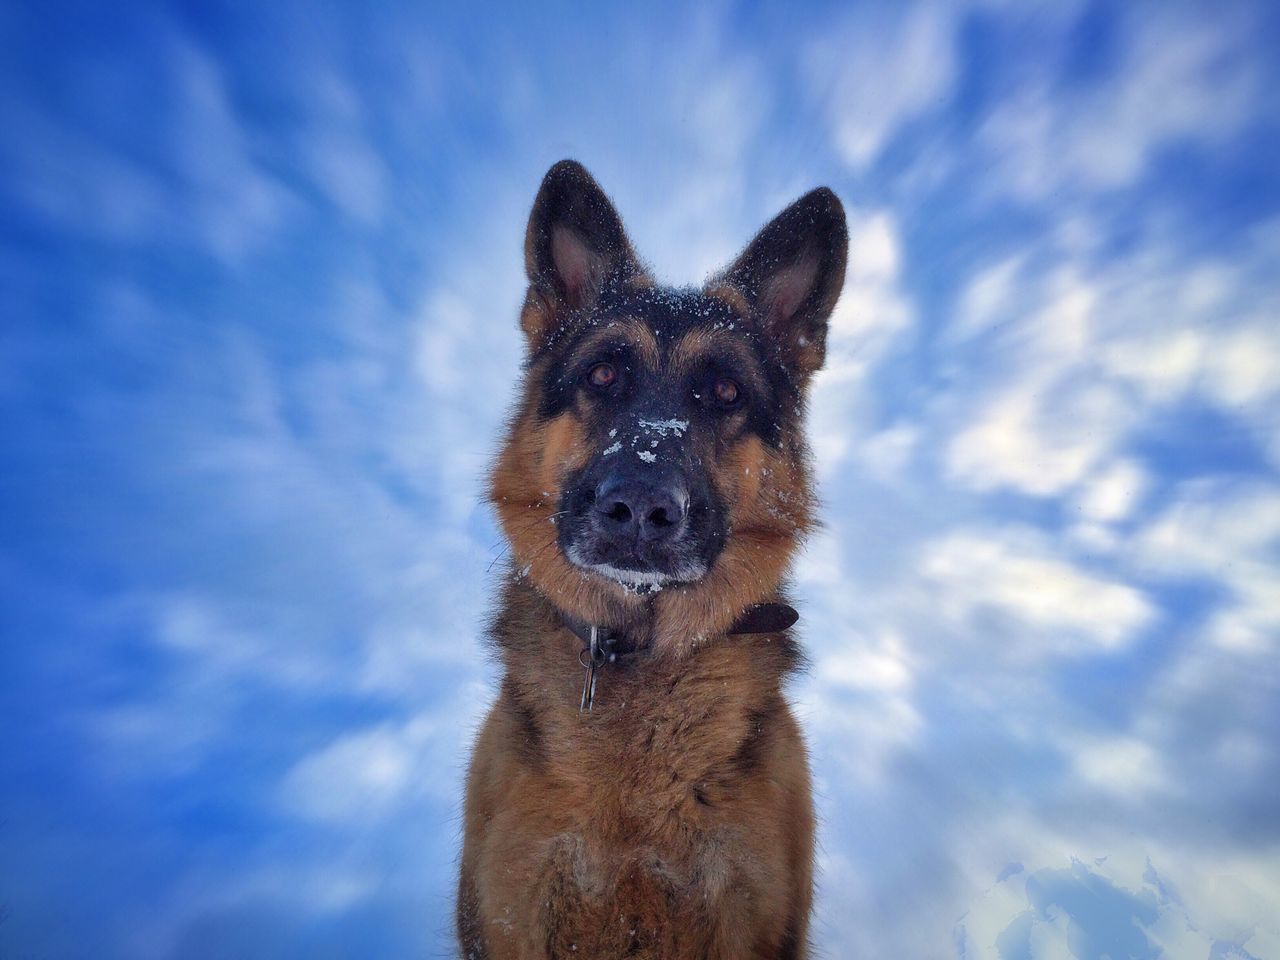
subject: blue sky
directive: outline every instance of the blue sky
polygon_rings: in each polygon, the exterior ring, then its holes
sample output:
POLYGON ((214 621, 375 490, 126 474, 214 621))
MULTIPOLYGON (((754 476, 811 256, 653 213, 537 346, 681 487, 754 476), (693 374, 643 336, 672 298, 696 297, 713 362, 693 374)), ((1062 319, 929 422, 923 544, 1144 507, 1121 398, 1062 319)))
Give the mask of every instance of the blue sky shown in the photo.
POLYGON ((523 220, 545 167, 567 155, 585 162, 615 199, 639 250, 667 281, 693 283, 727 259, 783 204, 818 183, 837 189, 851 216, 851 268, 811 407, 826 525, 795 569, 812 669, 790 691, 811 743, 822 825, 816 939, 824 957, 1280 959, 1280 201, 1279 14, 1267 3, 970 2, 593 7, 503 5, 449 13, 425 4, 4 5, 0 10, 0 631, 0 957, 447 957, 461 778, 472 732, 492 695, 494 672, 478 639, 502 545, 478 494, 518 369, 523 220))

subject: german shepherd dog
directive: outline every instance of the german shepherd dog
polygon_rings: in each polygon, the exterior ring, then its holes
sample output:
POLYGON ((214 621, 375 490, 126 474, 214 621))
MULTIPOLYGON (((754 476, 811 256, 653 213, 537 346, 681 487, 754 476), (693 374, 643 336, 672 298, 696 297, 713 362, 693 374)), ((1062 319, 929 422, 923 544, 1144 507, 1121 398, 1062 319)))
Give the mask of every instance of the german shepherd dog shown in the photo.
POLYGON ((827 322, 842 287, 847 249, 845 216, 837 196, 825 187, 804 195, 767 225, 736 260, 699 290, 656 286, 634 252, 611 201, 580 164, 563 160, 547 172, 531 211, 524 246, 529 286, 520 319, 528 350, 519 397, 492 473, 489 494, 513 555, 491 631, 503 669, 500 691, 477 739, 468 777, 456 925, 467 960, 630 957, 651 960, 777 960, 806 957, 812 890, 814 822, 805 744, 781 690, 801 654, 787 630, 796 617, 781 593, 793 552, 814 523, 809 456, 802 430, 807 384, 823 362, 827 322))

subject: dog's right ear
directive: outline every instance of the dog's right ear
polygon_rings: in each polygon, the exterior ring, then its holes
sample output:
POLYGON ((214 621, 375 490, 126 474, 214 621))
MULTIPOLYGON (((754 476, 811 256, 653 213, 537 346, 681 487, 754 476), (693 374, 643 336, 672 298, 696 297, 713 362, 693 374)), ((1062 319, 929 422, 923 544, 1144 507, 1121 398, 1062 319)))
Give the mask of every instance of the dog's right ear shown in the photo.
POLYGON ((610 200, 583 166, 572 160, 563 160, 551 167, 544 178, 532 208, 526 232, 525 249, 526 270, 530 284, 521 323, 532 349, 542 344, 570 312, 590 309, 603 289, 614 282, 644 282, 645 274, 634 254, 621 221, 610 200))
POLYGON ((797 384, 803 386, 824 362, 828 320, 840 295, 846 268, 848 234, 843 205, 829 188, 818 188, 798 199, 766 225, 732 265, 708 282, 709 288, 729 288, 744 300, 780 362, 797 384))

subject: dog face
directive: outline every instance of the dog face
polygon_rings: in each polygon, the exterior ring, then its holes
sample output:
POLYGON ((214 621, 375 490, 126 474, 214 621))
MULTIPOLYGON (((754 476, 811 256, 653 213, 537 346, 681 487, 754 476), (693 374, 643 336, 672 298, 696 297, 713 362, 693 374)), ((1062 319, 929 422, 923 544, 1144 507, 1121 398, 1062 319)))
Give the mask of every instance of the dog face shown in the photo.
POLYGON ((847 243, 843 209, 833 193, 819 189, 800 199, 766 226, 739 258, 700 290, 657 288, 642 268, 607 197, 580 165, 566 160, 549 170, 533 206, 526 237, 526 264, 530 284, 521 320, 529 348, 521 397, 492 476, 491 495, 518 567, 560 608, 589 622, 630 624, 643 606, 667 645, 725 628, 742 609, 776 589, 796 545, 810 526, 812 499, 802 426, 805 386, 822 363, 827 321, 842 285, 847 243))

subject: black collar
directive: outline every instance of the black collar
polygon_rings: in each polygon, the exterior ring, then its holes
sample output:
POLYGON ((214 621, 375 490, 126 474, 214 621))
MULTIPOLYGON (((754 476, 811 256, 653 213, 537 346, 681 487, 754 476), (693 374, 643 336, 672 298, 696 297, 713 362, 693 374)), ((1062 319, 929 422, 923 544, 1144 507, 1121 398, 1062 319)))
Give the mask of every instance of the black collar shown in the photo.
MULTIPOLYGON (((578 658, 586 672, 580 707, 580 711, 590 711, 594 700, 598 670, 606 664, 638 651, 638 645, 622 632, 589 624, 561 613, 562 623, 586 645, 578 658)), ((788 629, 798 620, 798 612, 789 605, 778 603, 763 603, 749 606, 726 631, 726 635, 759 634, 776 633, 788 629)))
MULTIPOLYGON (((776 633, 791 628, 798 620, 799 614, 793 607, 782 603, 760 603, 748 607, 724 634, 731 635, 776 633)), ((638 647, 625 633, 605 627, 597 627, 597 640, 608 654, 619 656, 637 652, 638 647)), ((591 642, 592 625, 561 612, 563 625, 587 645, 591 642)))

